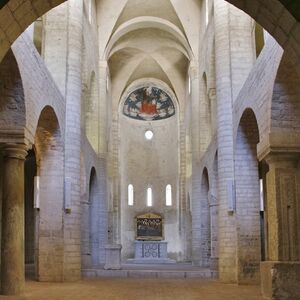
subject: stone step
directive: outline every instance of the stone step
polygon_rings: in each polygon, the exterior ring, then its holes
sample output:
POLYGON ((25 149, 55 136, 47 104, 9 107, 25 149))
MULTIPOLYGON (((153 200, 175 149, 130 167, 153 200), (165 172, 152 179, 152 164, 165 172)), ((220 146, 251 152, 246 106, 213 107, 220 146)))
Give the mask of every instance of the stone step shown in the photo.
POLYGON ((82 272, 82 277, 85 278, 150 278, 179 279, 190 279, 197 278, 205 280, 210 280, 215 279, 219 276, 216 271, 212 271, 208 269, 190 270, 158 270, 144 269, 146 270, 138 269, 127 269, 115 270, 93 269, 83 269, 82 272))

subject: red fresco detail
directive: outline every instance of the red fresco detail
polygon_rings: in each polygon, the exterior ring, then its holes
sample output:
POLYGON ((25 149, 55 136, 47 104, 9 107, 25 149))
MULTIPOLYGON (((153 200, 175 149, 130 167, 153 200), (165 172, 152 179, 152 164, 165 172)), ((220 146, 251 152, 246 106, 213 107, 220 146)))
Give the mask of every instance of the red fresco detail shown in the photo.
POLYGON ((156 104, 152 104, 152 103, 147 101, 143 101, 141 107, 140 112, 143 113, 151 115, 157 114, 157 111, 156 104))

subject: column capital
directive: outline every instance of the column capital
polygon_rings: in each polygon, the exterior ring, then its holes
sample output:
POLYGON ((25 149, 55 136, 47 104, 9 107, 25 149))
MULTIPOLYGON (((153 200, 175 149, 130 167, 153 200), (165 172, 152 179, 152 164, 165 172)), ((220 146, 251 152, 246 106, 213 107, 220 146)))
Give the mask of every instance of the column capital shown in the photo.
POLYGON ((1 149, 4 157, 7 158, 13 158, 23 160, 25 160, 28 153, 28 146, 24 144, 5 144, 1 146, 1 149))
POLYGON ((99 66, 100 68, 104 68, 107 69, 108 68, 108 64, 107 60, 100 60, 99 62, 99 66))
POLYGON ((261 161, 270 154, 273 155, 273 154, 281 156, 282 155, 288 155, 292 154, 299 155, 300 153, 300 130, 295 130, 287 131, 282 129, 278 129, 272 128, 272 131, 268 134, 266 134, 262 140, 258 143, 257 148, 258 159, 261 161))
POLYGON ((193 61, 190 62, 189 71, 189 75, 192 81, 193 80, 194 80, 198 78, 199 76, 199 72, 198 61, 193 60, 193 61))
POLYGON ((208 95, 209 99, 216 98, 216 88, 209 88, 208 91, 208 95))
POLYGON ((298 164, 300 158, 300 154, 299 153, 295 153, 283 152, 285 153, 279 152, 269 152, 264 158, 268 165, 275 165, 279 167, 283 167, 296 168, 298 164))

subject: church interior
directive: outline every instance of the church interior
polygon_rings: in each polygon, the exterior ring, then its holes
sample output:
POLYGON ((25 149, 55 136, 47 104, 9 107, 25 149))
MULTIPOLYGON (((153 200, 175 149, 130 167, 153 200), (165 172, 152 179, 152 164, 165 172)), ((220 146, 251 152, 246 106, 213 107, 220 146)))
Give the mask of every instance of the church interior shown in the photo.
POLYGON ((0 5, 0 238, 1 249, 0 270, 0 299, 119 299, 185 299, 300 300, 300 4, 297 0, 1 0, 0 5))

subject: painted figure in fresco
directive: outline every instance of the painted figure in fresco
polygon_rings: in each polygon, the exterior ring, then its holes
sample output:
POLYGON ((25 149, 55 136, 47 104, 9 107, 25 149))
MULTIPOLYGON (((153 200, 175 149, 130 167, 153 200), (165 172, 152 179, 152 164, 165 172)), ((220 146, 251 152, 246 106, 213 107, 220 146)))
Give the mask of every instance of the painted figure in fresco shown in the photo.
POLYGON ((154 115, 158 114, 157 113, 157 102, 155 98, 153 100, 151 96, 152 92, 152 88, 150 87, 147 88, 144 88, 143 93, 143 98, 140 111, 141 114, 154 115))
POLYGON ((169 96, 165 92, 160 89, 156 87, 150 86, 146 86, 136 90, 129 95, 124 104, 123 111, 124 115, 134 119, 149 121, 165 119, 170 117, 175 114, 175 107, 173 102, 169 96))
POLYGON ((162 220, 160 219, 149 219, 143 218, 145 219, 138 219, 137 222, 137 235, 146 237, 149 236, 162 236, 162 220))

